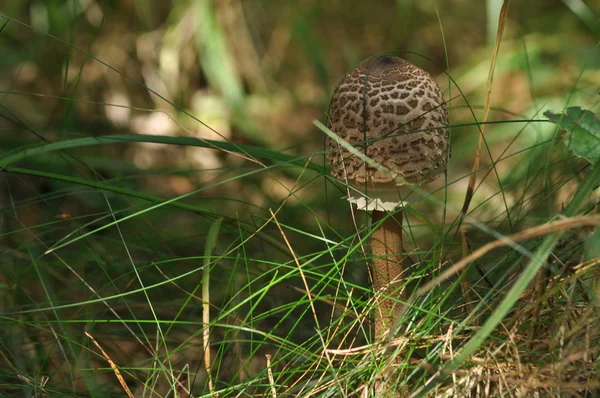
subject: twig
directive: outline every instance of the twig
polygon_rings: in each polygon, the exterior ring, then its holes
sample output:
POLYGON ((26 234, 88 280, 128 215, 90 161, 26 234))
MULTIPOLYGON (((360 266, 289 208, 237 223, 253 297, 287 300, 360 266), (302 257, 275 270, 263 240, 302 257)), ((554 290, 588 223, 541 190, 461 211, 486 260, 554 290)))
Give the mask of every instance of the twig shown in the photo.
POLYGON ((274 379, 271 367, 271 355, 269 354, 265 354, 266 359, 267 363, 267 370, 268 378, 271 389, 271 394, 272 398, 276 398, 277 396, 276 387, 275 389, 274 379))
POLYGON ((484 113, 480 130, 472 171, 469 180, 466 194, 461 212, 457 231, 458 231, 466 215, 473 196, 477 178, 477 171, 480 167, 481 149, 484 138, 484 132, 490 108, 492 87, 494 79, 494 75, 497 57, 499 52, 502 37, 506 23, 510 0, 504 0, 498 21, 498 27, 497 34, 492 54, 492 59, 488 75, 486 91, 486 99, 484 107, 484 113))
POLYGON ((85 335, 90 338, 93 343, 100 351, 102 355, 106 360, 115 374, 119 382, 129 398, 134 398, 134 396, 131 392, 127 385, 118 368, 116 365, 95 339, 93 336, 86 331, 84 331, 85 335))
POLYGON ((493 241, 481 247, 459 261, 454 265, 445 270, 438 276, 426 284, 417 291, 415 298, 420 296, 461 270, 473 261, 479 258, 495 248, 511 245, 519 241, 533 238, 545 235, 553 232, 585 226, 587 225, 596 226, 600 225, 600 216, 577 216, 534 227, 509 236, 502 237, 501 239, 493 241))

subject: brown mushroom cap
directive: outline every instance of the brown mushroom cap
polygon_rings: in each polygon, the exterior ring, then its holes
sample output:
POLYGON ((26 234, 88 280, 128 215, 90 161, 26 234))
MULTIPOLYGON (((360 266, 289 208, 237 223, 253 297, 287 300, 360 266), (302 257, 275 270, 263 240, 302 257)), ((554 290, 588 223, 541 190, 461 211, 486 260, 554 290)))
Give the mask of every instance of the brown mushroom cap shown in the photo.
POLYGON ((348 74, 335 89, 329 110, 329 128, 340 138, 374 161, 378 166, 366 163, 331 138, 327 137, 327 158, 331 165, 331 174, 338 179, 347 183, 364 194, 358 193, 351 189, 351 201, 364 210, 391 210, 395 207, 403 205, 403 201, 407 186, 429 183, 446 171, 449 129, 447 108, 439 87, 428 73, 407 61, 396 57, 381 56, 365 60, 348 74))

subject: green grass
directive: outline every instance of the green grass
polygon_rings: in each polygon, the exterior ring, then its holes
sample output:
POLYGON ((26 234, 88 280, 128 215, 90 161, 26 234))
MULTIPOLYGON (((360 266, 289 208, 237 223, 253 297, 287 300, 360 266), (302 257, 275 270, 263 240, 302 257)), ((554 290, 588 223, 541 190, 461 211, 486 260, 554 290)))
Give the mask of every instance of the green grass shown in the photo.
MULTIPOLYGON (((333 3, 187 1, 171 5, 140 0, 130 3, 39 2, 25 5, 10 1, 0 13, 0 53, 0 206, 0 395, 5 396, 183 396, 352 396, 365 387, 371 388, 394 356, 397 370, 388 386, 424 396, 512 395, 593 396, 600 388, 598 368, 598 189, 600 169, 566 148, 562 130, 542 115, 549 108, 559 113, 575 104, 599 114, 598 39, 591 7, 574 8, 571 1, 512 3, 494 72, 490 101, 486 103, 486 85, 492 51, 485 33, 493 30, 484 6, 412 5, 405 2, 340 8, 333 3), (323 158, 325 133, 314 125, 325 124, 328 100, 335 82, 362 58, 393 49, 432 72, 444 89, 451 108, 452 152, 447 176, 426 189, 431 195, 405 209, 405 244, 410 266, 404 288, 403 317, 389 346, 374 344, 370 318, 374 301, 368 269, 370 225, 365 216, 352 211, 342 198, 345 190, 329 178, 323 158), (463 221, 460 216, 481 128, 485 138, 473 198, 463 221), (121 120, 108 109, 128 111, 121 120)), ((487 1, 488 10, 496 10, 499 2, 487 1)))

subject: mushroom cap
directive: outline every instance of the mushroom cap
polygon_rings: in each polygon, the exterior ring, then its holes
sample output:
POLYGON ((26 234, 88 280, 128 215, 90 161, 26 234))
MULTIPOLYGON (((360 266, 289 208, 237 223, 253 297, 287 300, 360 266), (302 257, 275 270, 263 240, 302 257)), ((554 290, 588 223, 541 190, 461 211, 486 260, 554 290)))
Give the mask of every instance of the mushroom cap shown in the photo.
POLYGON ((403 200, 411 185, 419 185, 433 181, 446 171, 449 130, 447 108, 438 85, 428 73, 407 61, 393 56, 381 56, 367 59, 345 76, 335 90, 331 102, 329 114, 329 127, 336 135, 375 162, 371 165, 352 153, 330 137, 327 138, 327 158, 331 165, 331 175, 352 186, 350 201, 358 205, 359 209, 388 211, 405 204, 403 200))

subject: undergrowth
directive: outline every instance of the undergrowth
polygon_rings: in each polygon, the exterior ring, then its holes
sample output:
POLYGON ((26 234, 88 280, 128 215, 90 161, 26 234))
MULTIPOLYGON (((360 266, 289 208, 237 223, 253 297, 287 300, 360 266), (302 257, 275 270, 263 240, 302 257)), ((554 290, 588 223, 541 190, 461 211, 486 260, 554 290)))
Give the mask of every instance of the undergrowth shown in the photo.
MULTIPOLYGON (((576 9, 565 18, 563 9, 543 14, 557 24, 582 24, 575 33, 544 36, 555 28, 524 24, 525 33, 501 15, 495 49, 480 42, 476 56, 453 66, 459 41, 454 34, 466 17, 444 15, 449 9, 416 9, 442 50, 428 59, 419 48, 397 53, 431 71, 442 86, 451 111, 452 155, 447 176, 426 189, 431 195, 405 209, 408 265, 403 314, 390 343, 373 342, 371 328, 374 299, 367 265, 371 262, 368 218, 352 210, 343 198, 345 190, 330 178, 323 160, 325 135, 313 123, 326 121, 327 100, 336 81, 362 57, 382 51, 367 40, 361 46, 336 49, 338 39, 350 41, 345 11, 324 4, 322 9, 304 9, 299 5, 242 5, 236 2, 185 1, 169 9, 138 1, 135 10, 91 2, 36 3, 25 12, 17 4, 0 11, 0 394, 3 396, 364 396, 387 364, 395 363, 389 386, 413 396, 595 396, 600 393, 598 161, 571 145, 578 127, 593 135, 600 131, 599 123, 566 125, 567 108, 577 104, 598 114, 598 27, 590 26, 589 7, 576 9), (324 17, 336 12, 342 23, 329 23, 314 19, 319 11, 324 17), (319 35, 320 29, 346 33, 330 35, 333 45, 319 35)), ((389 46, 410 48, 410 43, 385 42, 389 46)))

